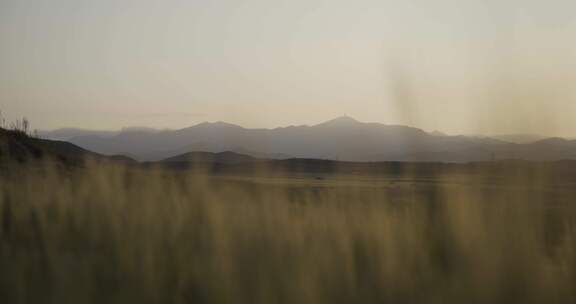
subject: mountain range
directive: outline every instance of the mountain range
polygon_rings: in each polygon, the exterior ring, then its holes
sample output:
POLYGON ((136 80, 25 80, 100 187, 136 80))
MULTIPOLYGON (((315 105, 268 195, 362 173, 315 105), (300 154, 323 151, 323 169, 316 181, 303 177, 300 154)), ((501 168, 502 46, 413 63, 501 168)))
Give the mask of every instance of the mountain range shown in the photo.
POLYGON ((576 159, 576 141, 559 138, 546 138, 529 135, 510 135, 497 137, 473 136, 454 136, 436 132, 429 133, 414 127, 361 122, 347 116, 343 116, 317 125, 292 126, 270 129, 251 129, 223 122, 203 123, 179 130, 158 130, 146 128, 128 128, 117 132, 70 129, 40 132, 40 136, 47 139, 64 140, 91 151, 106 155, 125 155, 141 161, 157 161, 182 155, 191 152, 209 152, 216 153, 229 151, 252 157, 274 159, 299 158, 327 159, 346 161, 415 161, 438 162, 464 162, 515 159, 542 161, 569 159, 576 159))

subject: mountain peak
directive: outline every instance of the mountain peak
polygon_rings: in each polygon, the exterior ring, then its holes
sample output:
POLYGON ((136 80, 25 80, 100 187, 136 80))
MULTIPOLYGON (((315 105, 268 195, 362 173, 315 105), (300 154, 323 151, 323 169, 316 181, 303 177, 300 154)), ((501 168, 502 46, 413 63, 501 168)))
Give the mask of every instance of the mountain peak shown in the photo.
POLYGON ((219 121, 215 122, 204 122, 196 125, 195 127, 209 127, 228 128, 241 128, 240 126, 228 123, 222 121, 219 121))
POLYGON ((350 125, 355 125, 361 123, 359 121, 349 116, 345 115, 344 115, 325 122, 318 125, 331 126, 350 125))

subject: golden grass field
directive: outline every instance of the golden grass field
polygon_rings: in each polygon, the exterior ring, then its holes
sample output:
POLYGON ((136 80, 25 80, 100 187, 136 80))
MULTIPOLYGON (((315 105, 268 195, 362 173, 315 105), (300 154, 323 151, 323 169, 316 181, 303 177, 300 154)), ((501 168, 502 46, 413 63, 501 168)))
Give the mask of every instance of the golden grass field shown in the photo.
POLYGON ((326 176, 320 179, 309 176, 214 176, 198 173, 131 168, 93 163, 84 168, 65 169, 50 165, 19 167, 0 174, 0 303, 422 303, 576 303, 576 209, 573 205, 576 192, 570 185, 562 187, 547 183, 546 174, 494 181, 476 176, 439 176, 423 179, 406 174, 402 176, 356 177, 352 175, 326 176))

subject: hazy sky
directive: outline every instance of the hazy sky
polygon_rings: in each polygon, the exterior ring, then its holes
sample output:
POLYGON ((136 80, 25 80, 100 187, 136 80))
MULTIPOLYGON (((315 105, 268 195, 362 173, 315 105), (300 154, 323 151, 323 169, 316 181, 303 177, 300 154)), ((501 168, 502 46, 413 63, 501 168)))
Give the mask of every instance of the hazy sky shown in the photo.
POLYGON ((430 130, 436 129, 450 133, 492 133, 529 132, 576 136, 576 1, 492 0, 479 1, 455 0, 275 0, 0 0, 0 108, 9 119, 25 115, 31 119, 34 127, 45 129, 64 127, 114 129, 126 126, 147 126, 163 128, 182 128, 199 122, 221 120, 249 127, 267 127, 316 123, 345 114, 367 121, 408 124, 430 130))

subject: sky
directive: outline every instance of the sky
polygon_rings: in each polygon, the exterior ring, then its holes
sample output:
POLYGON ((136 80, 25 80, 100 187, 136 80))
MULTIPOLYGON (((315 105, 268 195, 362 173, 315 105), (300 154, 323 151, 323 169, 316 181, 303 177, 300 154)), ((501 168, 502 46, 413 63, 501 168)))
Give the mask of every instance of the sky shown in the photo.
POLYGON ((205 121, 224 121, 248 127, 271 127, 317 123, 342 115, 348 115, 362 121, 407 125, 454 134, 536 133, 557 136, 576 136, 576 22, 574 1, 496 0, 284 0, 0 0, 0 109, 8 120, 26 116, 38 130, 71 127, 94 129, 117 129, 129 126, 144 126, 158 128, 183 128, 205 121))

